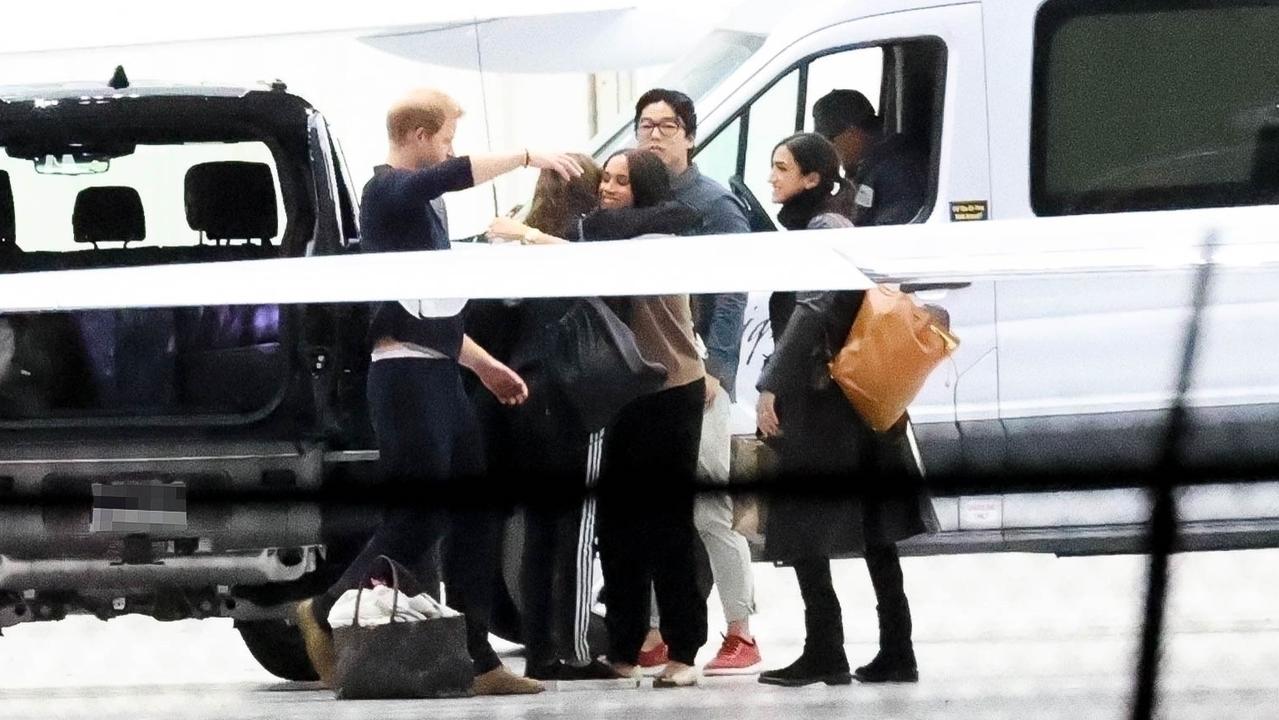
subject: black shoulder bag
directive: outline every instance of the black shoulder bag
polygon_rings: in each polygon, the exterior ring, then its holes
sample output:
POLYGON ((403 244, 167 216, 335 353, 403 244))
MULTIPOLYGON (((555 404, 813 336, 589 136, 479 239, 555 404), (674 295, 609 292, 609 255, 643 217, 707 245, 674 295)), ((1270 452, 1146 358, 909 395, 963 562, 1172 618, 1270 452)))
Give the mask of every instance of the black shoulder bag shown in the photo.
POLYGON ((668 373, 663 366, 647 361, 641 356, 632 331, 601 298, 579 298, 555 325, 553 332, 551 374, 576 412, 583 428, 590 431, 605 427, 624 406, 636 398, 661 390, 668 373))

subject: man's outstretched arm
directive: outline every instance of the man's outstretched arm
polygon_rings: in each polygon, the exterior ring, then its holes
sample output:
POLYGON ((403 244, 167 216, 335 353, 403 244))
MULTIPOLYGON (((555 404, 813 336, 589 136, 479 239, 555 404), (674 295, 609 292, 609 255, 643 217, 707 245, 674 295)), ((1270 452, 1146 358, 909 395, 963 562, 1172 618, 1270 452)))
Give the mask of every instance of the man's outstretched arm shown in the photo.
POLYGON ((528 387, 520 376, 504 364, 494 358, 467 335, 464 335, 458 363, 474 372, 489 391, 504 405, 518 405, 527 400, 529 394, 528 387))

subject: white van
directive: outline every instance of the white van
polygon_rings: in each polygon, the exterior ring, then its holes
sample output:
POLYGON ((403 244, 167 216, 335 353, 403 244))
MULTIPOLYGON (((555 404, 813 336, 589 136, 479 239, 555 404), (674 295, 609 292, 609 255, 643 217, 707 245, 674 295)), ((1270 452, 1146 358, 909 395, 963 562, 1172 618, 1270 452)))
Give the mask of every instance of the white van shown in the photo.
MULTIPOLYGON (((699 115, 696 161, 703 173, 767 203, 770 152, 782 137, 812 128, 811 109, 817 99, 836 87, 858 89, 874 102, 891 130, 908 136, 930 158, 928 201, 914 222, 926 224, 1142 211, 1257 215, 1279 225, 1279 3, 1272 0, 1089 0, 866 0, 785 6, 717 32, 694 54, 704 62, 675 64, 670 85, 693 95, 699 115)), ((921 289, 920 296, 946 307, 963 342, 952 363, 939 369, 911 408, 925 462, 936 479, 973 473, 1151 467, 1157 459, 1176 385, 1191 300, 1192 271, 995 278, 921 289)), ((1279 460, 1279 372, 1269 354, 1279 346, 1279 272, 1231 270, 1214 277, 1189 398, 1194 426, 1183 456, 1191 463, 1260 462, 1279 460)), ((946 534, 929 540, 935 547, 1102 552, 1137 550, 1150 505, 1142 490, 937 498, 946 534)), ((1279 483, 1221 485, 1183 490, 1184 548, 1279 545, 1279 483)), ((771 350, 765 294, 750 296, 733 432, 753 433, 754 382, 763 359, 771 350)), ((629 123, 599 138, 599 154, 633 142, 629 123)), ((1040 249, 1067 251, 1096 247, 1089 237, 1079 237, 1076 245, 1040 249)))

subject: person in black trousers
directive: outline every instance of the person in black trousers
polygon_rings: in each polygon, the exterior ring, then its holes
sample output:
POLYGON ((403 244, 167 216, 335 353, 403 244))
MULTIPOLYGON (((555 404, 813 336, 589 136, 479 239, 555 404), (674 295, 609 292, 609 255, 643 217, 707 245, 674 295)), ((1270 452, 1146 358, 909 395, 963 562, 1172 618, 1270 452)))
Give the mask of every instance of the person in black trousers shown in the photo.
MULTIPOLYGON (((327 614, 341 594, 366 580, 374 559, 383 554, 432 578, 439 577, 433 558, 442 543, 449 603, 467 616, 468 648, 475 664, 474 694, 536 693, 543 689, 539 683, 513 675, 504 667, 488 642, 488 624, 497 566, 497 519, 477 489, 483 487, 484 455, 474 409, 464 393, 460 368, 467 367, 500 402, 517 406, 529 397, 525 382, 463 333, 464 300, 417 300, 378 303, 371 319, 372 362, 368 375, 368 399, 380 455, 380 469, 395 499, 358 557, 324 594, 300 603, 295 614, 311 661, 322 681, 331 686, 335 658, 327 614)), ((361 206, 362 250, 368 252, 447 250, 451 244, 439 199, 444 193, 468 188, 525 165, 551 169, 571 177, 581 170, 568 155, 522 152, 500 155, 454 157, 452 143, 462 108, 444 93, 422 89, 393 105, 387 117, 388 158, 365 186, 361 206)))
MULTIPOLYGON (((605 429, 582 425, 564 389, 556 382, 554 345, 557 323, 576 302, 576 298, 538 298, 489 302, 486 335, 506 337, 500 357, 525 379, 530 389, 530 401, 516 407, 496 408, 486 418, 485 428, 496 455, 494 467, 500 467, 521 502, 524 532, 519 577, 514 588, 518 593, 526 677, 542 680, 589 680, 618 678, 611 667, 594 656, 589 637, 594 602, 596 497, 586 491, 597 486, 605 429)), ((520 240, 531 231, 562 237, 576 237, 583 216, 597 208, 601 170, 590 156, 572 155, 584 172, 568 181, 550 170, 540 173, 525 224, 506 217, 494 221, 494 227, 509 226, 520 240)))
MULTIPOLYGON (((654 683, 655 687, 688 687, 699 680, 694 658, 707 637, 706 604, 697 584, 696 545, 699 541, 694 523, 693 506, 705 389, 705 368, 695 340, 688 295, 630 297, 621 302, 621 314, 633 332, 639 352, 647 360, 663 365, 668 374, 661 390, 638 398, 623 408, 606 431, 598 501, 597 529, 604 582, 610 647, 608 657, 618 675, 638 675, 637 659, 649 625, 650 585, 655 592, 661 616, 661 631, 670 648, 670 661, 654 683)), ((605 160, 600 188, 600 209, 584 217, 578 231, 584 241, 627 239, 647 235, 688 233, 699 219, 694 210, 672 200, 671 179, 664 164, 650 152, 625 149, 605 160)), ((490 235, 519 238, 534 244, 563 243, 565 239, 541 233, 504 218, 490 227, 490 235)))
MULTIPOLYGON (((895 542, 936 528, 936 519, 922 489, 922 470, 907 417, 883 435, 868 427, 830 377, 826 365, 847 336, 863 300, 864 291, 821 292, 777 293, 770 299, 770 321, 776 346, 758 381, 757 423, 766 441, 780 451, 780 476, 774 480, 765 551, 767 558, 793 565, 805 606, 805 642, 802 656, 788 667, 762 673, 759 682, 793 687, 813 683, 848 684, 854 676, 861 682, 914 682, 919 677, 911 637, 911 617, 895 542), (830 557, 855 553, 864 554, 876 596, 881 648, 874 659, 851 674, 845 652, 841 609, 831 580, 830 557)), ((855 194, 839 176, 839 159, 830 141, 816 134, 801 134, 786 139, 773 150, 773 201, 783 203, 778 220, 789 230, 852 227, 847 215, 855 194)))

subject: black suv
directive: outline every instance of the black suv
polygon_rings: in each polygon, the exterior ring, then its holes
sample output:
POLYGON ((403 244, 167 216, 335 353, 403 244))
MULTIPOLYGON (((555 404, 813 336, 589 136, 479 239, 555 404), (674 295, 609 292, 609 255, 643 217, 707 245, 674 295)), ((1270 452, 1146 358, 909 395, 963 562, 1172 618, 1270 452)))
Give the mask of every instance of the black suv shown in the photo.
MULTIPOLYGON (((0 627, 88 612, 103 619, 136 612, 164 620, 232 616, 252 653, 272 673, 297 680, 314 677, 287 619, 287 601, 313 594, 336 577, 377 516, 342 503, 321 503, 322 491, 363 486, 376 455, 363 411, 365 307, 356 305, 258 305, 0 314, 0 627)), ((0 273, 224 261, 354 252, 358 243, 355 200, 337 148, 320 113, 279 83, 259 88, 131 85, 120 69, 109 84, 0 87, 0 273)))

